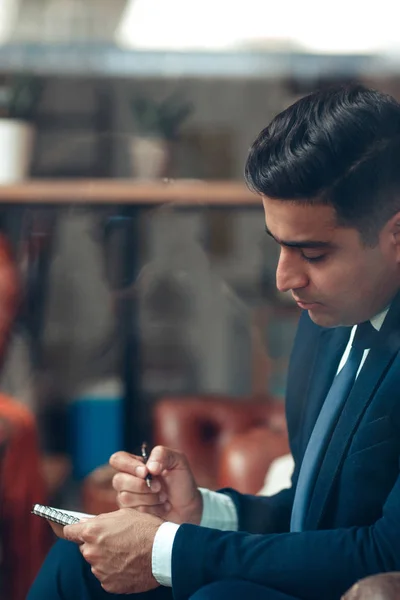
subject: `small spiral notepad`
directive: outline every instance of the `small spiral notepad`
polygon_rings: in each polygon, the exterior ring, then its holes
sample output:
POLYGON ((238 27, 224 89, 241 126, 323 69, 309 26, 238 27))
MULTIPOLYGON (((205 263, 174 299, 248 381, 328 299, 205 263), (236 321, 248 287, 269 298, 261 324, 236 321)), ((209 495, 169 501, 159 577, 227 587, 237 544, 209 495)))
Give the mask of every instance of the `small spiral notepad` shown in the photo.
POLYGON ((35 504, 32 509, 32 513, 36 515, 47 519, 53 522, 63 525, 68 525, 73 524, 79 522, 83 518, 93 517, 93 515, 72 511, 66 510, 62 510, 51 507, 38 504, 35 504))

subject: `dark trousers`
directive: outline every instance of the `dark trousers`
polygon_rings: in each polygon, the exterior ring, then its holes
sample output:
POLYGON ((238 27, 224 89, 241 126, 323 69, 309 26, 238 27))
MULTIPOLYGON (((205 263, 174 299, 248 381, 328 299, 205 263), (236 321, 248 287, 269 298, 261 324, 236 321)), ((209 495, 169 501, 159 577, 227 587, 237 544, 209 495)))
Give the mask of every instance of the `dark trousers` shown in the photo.
MULTIPOLYGON (((77 546, 70 542, 58 541, 50 551, 28 595, 27 600, 115 600, 119 599, 150 600, 172 600, 172 592, 170 588, 160 587, 148 593, 133 595, 116 595, 105 592, 98 581, 91 572, 90 567, 82 557, 77 546)), ((191 596, 190 600, 240 600, 300 600, 256 584, 240 580, 231 581, 220 581, 207 585, 196 592, 191 596)))

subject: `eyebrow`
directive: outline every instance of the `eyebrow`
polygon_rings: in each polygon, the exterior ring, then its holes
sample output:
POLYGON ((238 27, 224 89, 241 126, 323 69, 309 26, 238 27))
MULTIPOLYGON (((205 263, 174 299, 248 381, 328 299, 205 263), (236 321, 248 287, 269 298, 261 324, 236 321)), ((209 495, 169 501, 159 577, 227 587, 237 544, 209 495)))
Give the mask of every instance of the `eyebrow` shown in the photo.
POLYGON ((304 239, 306 240, 295 241, 281 240, 275 237, 271 232, 265 224, 265 230, 267 234, 271 237, 279 244, 286 247, 295 248, 310 248, 308 249, 317 248, 332 248, 333 246, 332 242, 314 240, 310 240, 304 239))

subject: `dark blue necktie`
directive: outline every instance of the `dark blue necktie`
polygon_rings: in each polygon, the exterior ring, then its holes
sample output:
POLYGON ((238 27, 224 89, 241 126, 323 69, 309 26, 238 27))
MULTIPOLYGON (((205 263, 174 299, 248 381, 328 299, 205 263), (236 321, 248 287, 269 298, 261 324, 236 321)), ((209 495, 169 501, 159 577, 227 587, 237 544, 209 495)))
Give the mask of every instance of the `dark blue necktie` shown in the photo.
POLYGON ((319 468, 321 464, 332 433, 355 381, 365 349, 370 348, 374 343, 378 333, 373 327, 369 321, 357 326, 348 358, 344 366, 335 377, 318 417, 308 443, 301 466, 292 509, 290 531, 303 531, 304 522, 311 495, 319 468))

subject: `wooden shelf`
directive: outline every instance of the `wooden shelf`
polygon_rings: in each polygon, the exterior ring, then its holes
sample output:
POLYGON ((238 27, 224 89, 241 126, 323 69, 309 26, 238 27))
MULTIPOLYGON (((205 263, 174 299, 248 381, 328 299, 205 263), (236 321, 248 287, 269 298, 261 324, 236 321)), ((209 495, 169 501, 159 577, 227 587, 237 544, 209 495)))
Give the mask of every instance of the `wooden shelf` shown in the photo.
MULTIPOLYGON (((10 43, 0 45, 0 70, 7 72, 37 72, 41 74, 69 77, 74 76, 88 77, 93 76, 108 77, 115 76, 127 78, 138 77, 157 77, 165 79, 178 77, 233 78, 259 78, 263 81, 267 78, 299 77, 313 78, 335 76, 341 74, 353 78, 359 77, 361 73, 384 74, 398 73, 398 61, 391 57, 382 56, 375 54, 341 54, 294 52, 290 49, 280 51, 274 50, 270 51, 266 50, 197 51, 126 49, 107 42, 101 43, 91 37, 91 32, 87 29, 88 39, 82 43, 72 38, 69 43, 46 43, 41 39, 24 43, 14 40, 10 43)), ((36 11, 43 10, 39 2, 36 11)), ((61 13, 61 7, 57 12, 61 13)))
POLYGON ((200 205, 242 206, 247 205, 261 206, 261 200, 257 195, 249 191, 244 183, 227 181, 170 180, 155 182, 140 182, 133 180, 98 179, 94 180, 31 180, 19 184, 0 186, 0 204, 56 204, 60 203, 71 204, 131 204, 148 205, 164 203, 174 203, 187 206, 200 205))

